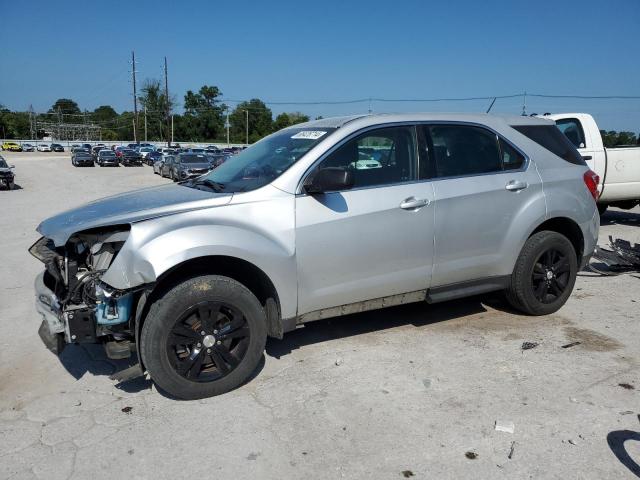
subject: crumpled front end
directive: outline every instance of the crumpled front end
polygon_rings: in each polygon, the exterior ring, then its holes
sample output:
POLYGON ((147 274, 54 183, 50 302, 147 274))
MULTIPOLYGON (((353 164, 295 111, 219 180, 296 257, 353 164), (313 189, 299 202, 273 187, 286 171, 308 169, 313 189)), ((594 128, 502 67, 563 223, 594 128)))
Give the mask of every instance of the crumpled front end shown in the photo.
POLYGON ((30 249, 30 253, 45 264, 45 270, 35 279, 36 309, 42 318, 39 335, 49 350, 59 355, 66 345, 72 343, 104 343, 109 358, 127 358, 135 347, 135 331, 133 311, 140 293, 140 288, 126 291, 114 289, 101 280, 127 239, 129 234, 129 226, 122 226, 103 231, 97 230, 80 233, 72 236, 64 247, 56 247, 53 241, 42 236, 30 249))

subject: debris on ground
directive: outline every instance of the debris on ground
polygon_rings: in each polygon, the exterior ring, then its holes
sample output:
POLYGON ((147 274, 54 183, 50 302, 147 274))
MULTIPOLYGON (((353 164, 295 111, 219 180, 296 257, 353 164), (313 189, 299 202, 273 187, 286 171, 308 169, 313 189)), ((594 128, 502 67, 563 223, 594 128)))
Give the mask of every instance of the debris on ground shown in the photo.
POLYGON ((527 350, 535 348, 540 344, 536 342, 523 342, 521 346, 521 350, 527 350))
POLYGON ((409 478, 415 476, 413 472, 410 470, 405 470, 400 473, 402 474, 404 478, 409 478))
POLYGON ((573 347, 581 344, 581 342, 577 341, 567 344, 561 346, 561 348, 565 349, 573 347))
POLYGON ((132 407, 128 406, 126 406, 122 408, 121 411, 126 414, 130 414, 132 410, 132 407))
POLYGON ((335 364, 336 366, 340 366, 343 362, 344 361, 340 358, 339 358, 335 360, 335 364))
POLYGON ((510 451, 508 455, 508 459, 512 459, 514 454, 515 446, 516 442, 514 440, 511 444, 510 451))
POLYGON ((471 451, 467 451, 465 454, 465 457, 468 459, 476 459, 479 455, 475 452, 471 451))
POLYGON ((623 388, 628 390, 632 390, 636 388, 632 385, 628 383, 620 383, 617 385, 623 388))
POLYGON ((640 271, 640 244, 631 245, 629 241, 618 239, 614 240, 612 236, 609 236, 609 243, 608 248, 604 248, 596 246, 589 268, 594 272, 603 275, 617 275, 624 273, 635 271, 640 271), (606 266, 609 270, 603 270, 592 263, 595 260, 606 266))
POLYGON ((427 378, 428 379, 423 379, 423 385, 426 387, 424 388, 429 388, 431 385, 431 380, 427 378))
POLYGON ((495 423, 495 430, 498 431, 509 433, 514 433, 515 427, 514 423, 512 422, 507 422, 496 420, 495 423))
POLYGON ((568 439, 568 443, 575 446, 576 444, 574 440, 570 439, 568 439))

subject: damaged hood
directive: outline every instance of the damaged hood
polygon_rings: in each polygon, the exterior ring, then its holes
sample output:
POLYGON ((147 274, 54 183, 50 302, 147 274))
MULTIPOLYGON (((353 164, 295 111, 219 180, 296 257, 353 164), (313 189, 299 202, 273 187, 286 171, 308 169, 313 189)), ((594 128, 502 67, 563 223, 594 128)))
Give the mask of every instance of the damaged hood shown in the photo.
POLYGON ((71 235, 78 232, 99 227, 128 224, 154 218, 188 211, 225 205, 231 201, 233 193, 217 193, 176 185, 165 185, 121 194, 94 201, 78 208, 72 209, 49 218, 43 222, 37 227, 37 231, 45 237, 52 239, 56 246, 61 246, 65 244, 71 235))

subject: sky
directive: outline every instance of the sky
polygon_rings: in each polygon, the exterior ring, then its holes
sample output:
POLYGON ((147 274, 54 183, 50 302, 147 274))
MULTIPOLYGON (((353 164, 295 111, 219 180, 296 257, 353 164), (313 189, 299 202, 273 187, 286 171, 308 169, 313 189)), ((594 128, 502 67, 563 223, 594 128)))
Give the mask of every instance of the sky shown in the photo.
MULTIPOLYGON (((132 110, 131 51, 135 49, 138 85, 151 78, 162 79, 164 55, 168 58, 170 92, 180 106, 186 90, 197 90, 203 85, 217 85, 230 106, 237 100, 259 98, 267 102, 327 102, 369 98, 404 99, 487 97, 522 93, 594 96, 640 96, 640 0, 543 0, 531 1, 465 0, 431 1, 387 0, 299 1, 168 1, 160 0, 26 1, 0 0, 3 25, 0 34, 0 103, 14 110, 46 111, 59 98, 73 98, 83 110, 109 104, 119 111, 132 110)), ((525 113, 582 111, 593 114, 602 128, 640 132, 640 99, 614 100, 545 99, 527 96, 525 113)), ((438 111, 486 111, 491 100, 424 102, 371 102, 312 105, 269 105, 273 112, 300 111, 313 117, 367 112, 438 111)), ((492 112, 521 114, 524 97, 497 100, 492 112)))

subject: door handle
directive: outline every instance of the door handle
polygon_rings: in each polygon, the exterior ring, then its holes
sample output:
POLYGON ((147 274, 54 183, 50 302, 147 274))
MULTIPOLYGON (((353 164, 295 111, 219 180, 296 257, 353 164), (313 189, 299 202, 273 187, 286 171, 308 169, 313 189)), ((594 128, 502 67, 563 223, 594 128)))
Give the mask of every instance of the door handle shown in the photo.
POLYGON ((515 180, 511 180, 506 184, 505 189, 509 191, 514 191, 516 192, 527 188, 528 187, 528 183, 523 181, 515 180))
POLYGON ((583 156, 585 155, 582 156, 583 160, 587 161, 585 160, 592 160, 592 156, 590 155, 583 156))
POLYGON ((425 206, 428 206, 430 202, 428 199, 421 199, 413 197, 409 197, 400 203, 400 208, 406 210, 416 210, 425 206))

